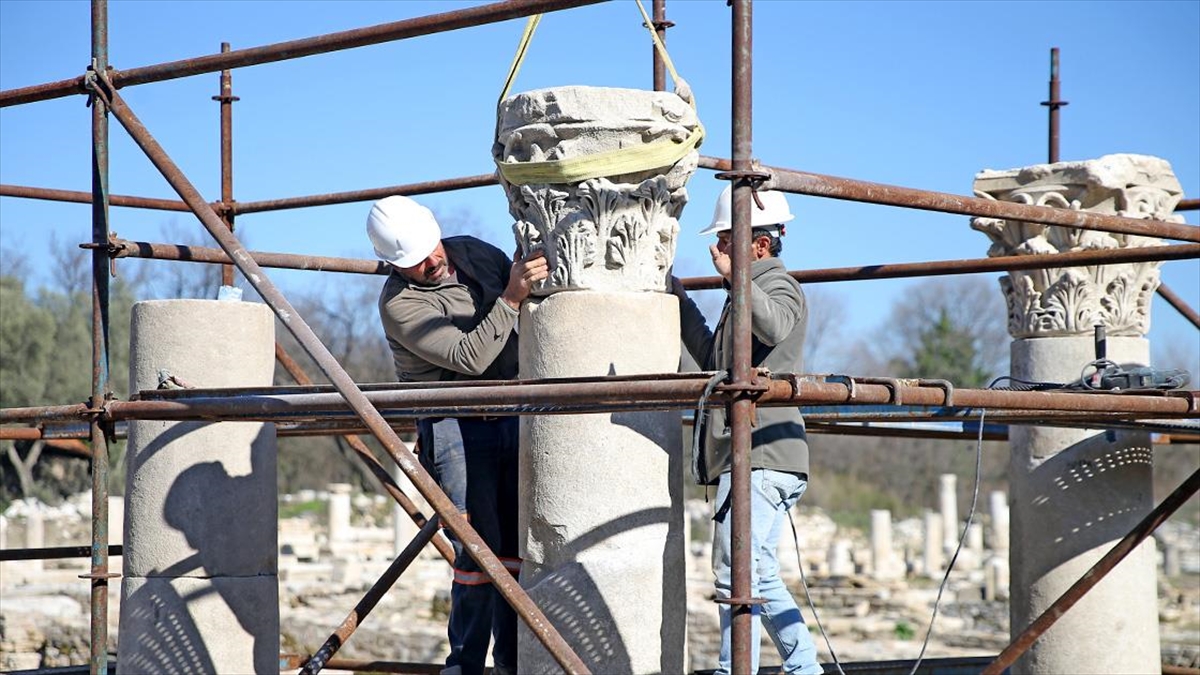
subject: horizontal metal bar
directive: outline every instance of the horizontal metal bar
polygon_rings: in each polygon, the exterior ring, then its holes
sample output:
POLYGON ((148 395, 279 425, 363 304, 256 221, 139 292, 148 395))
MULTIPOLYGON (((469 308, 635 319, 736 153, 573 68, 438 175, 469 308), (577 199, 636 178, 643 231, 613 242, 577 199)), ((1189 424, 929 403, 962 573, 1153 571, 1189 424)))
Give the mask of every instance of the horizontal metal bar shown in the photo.
MULTIPOLYGON (((7 184, 0 184, 0 196, 64 202, 90 204, 92 200, 91 192, 31 187, 7 184)), ((191 211, 183 201, 119 195, 109 195, 109 204, 115 206, 174 211, 191 211)), ((218 208, 220 204, 214 204, 214 208, 218 208)))
POLYGON ((235 202, 230 205, 230 212, 236 215, 251 213, 358 202, 370 201, 393 195, 418 195, 489 186, 498 184, 497 176, 493 173, 479 175, 351 191, 247 202, 235 202))
MULTIPOLYGON (((1012 256, 902 264, 887 264, 794 271, 788 273, 802 283, 813 283, 975 273, 996 271, 1088 266, 1159 260, 1200 259, 1200 244, 1178 244, 1152 247, 1097 250, 1030 256, 1012 256)), ((250 255, 261 267, 381 275, 389 274, 389 267, 381 261, 359 259, 251 251, 250 255)), ((158 259, 210 264, 228 264, 232 261, 221 249, 177 244, 134 241, 114 238, 111 242, 115 250, 112 256, 158 259)), ((687 290, 705 290, 722 288, 720 276, 686 278, 681 280, 687 290)))
MULTIPOLYGON (((883 184, 805 172, 778 167, 763 166, 759 169, 773 176, 763 184, 764 188, 805 195, 981 217, 1002 218, 1060 226, 1200 242, 1200 226, 1132 218, 1067 209, 1021 204, 883 184)), ((700 166, 727 171, 731 164, 721 158, 701 157, 700 166)))
MULTIPOLYGON (((12 549, 0 549, 0 562, 28 560, 44 560, 78 558, 91 558, 93 550, 90 544, 86 546, 70 546, 12 549)), ((123 546, 118 544, 110 544, 108 548, 108 555, 114 557, 123 555, 123 546)))
MULTIPOLYGON (((405 39, 597 3, 604 0, 510 0, 466 9, 430 15, 368 27, 320 35, 308 38, 122 70, 109 70, 108 78, 118 88, 291 59, 405 39)), ((21 88, 0 91, 0 107, 4 107, 84 93, 84 75, 73 78, 21 88)))
MULTIPOLYGON (((652 374, 637 380, 562 383, 552 379, 505 384, 491 382, 459 387, 424 387, 398 386, 391 390, 362 392, 368 401, 382 412, 403 416, 425 414, 460 416, 511 414, 575 414, 598 411, 683 409, 694 406, 704 387, 704 374, 689 380, 658 379, 652 374)), ((190 420, 296 421, 350 412, 346 401, 338 394, 249 395, 217 390, 187 390, 192 399, 109 401, 100 414, 105 421, 132 419, 190 420)), ((1147 395, 1051 391, 1028 392, 969 389, 955 389, 952 400, 957 408, 1035 410, 1049 418, 1058 410, 1082 418, 1129 413, 1132 417, 1155 418, 1196 417, 1198 391, 1177 391, 1147 395)), ((762 384, 762 391, 756 391, 758 405, 777 406, 831 404, 890 404, 901 391, 904 403, 914 406, 945 406, 946 391, 935 386, 886 385, 808 380, 799 375, 775 374, 779 377, 795 377, 794 383, 778 378, 762 384)), ((65 420, 78 421, 95 412, 81 405, 0 409, 0 423, 65 420)), ((723 405, 737 392, 717 391, 709 398, 709 408, 723 405)))

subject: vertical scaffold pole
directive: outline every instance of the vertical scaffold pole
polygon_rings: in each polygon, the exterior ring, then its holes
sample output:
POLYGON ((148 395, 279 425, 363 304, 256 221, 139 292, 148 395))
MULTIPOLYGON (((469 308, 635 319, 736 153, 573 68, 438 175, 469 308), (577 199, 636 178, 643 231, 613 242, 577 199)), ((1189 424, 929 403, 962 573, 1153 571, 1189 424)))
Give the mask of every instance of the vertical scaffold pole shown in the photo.
MULTIPOLYGON (((211 98, 220 103, 220 143, 222 220, 231 232, 234 230, 233 195, 232 140, 232 103, 240 99, 232 94, 231 69, 221 70, 220 81, 220 94, 211 98)), ((222 285, 233 286, 234 266, 230 264, 222 265, 222 285)), ((230 52, 230 43, 221 42, 221 53, 230 52)))
MULTIPOLYGON (((107 253, 109 204, 108 184, 109 156, 108 109, 101 97, 94 95, 91 99, 93 149, 92 153, 92 316, 93 369, 90 408, 97 412, 104 406, 109 380, 109 276, 110 260, 107 253)), ((97 414, 92 417, 90 427, 92 466, 92 540, 90 574, 84 576, 90 580, 90 670, 93 675, 107 674, 108 572, 108 445, 105 430, 97 414)), ((108 68, 107 0, 91 0, 92 41, 92 68, 99 74, 108 68)))
MULTIPOLYGON (((752 0, 734 0, 732 23, 732 168, 735 175, 732 184, 732 315, 733 349, 730 379, 734 387, 749 385, 751 380, 750 265, 752 186, 737 174, 751 170, 752 139, 752 0)), ((731 470, 732 568, 732 671, 737 675, 749 675, 751 668, 751 613, 750 488, 750 424, 755 403, 742 392, 731 402, 732 464, 731 470)))
MULTIPOLYGON (((666 46, 666 30, 673 25, 665 19, 665 8, 666 0, 653 0, 652 19, 653 23, 652 27, 656 32, 661 42, 666 46)), ((665 64, 656 47, 651 45, 653 69, 653 87, 655 91, 666 91, 666 73, 665 64)))
POLYGON ((1055 46, 1051 51, 1051 70, 1049 84, 1049 99, 1040 104, 1049 108, 1048 157, 1048 163, 1057 163, 1060 157, 1059 152, 1060 145, 1059 122, 1059 109, 1069 103, 1060 99, 1059 60, 1059 49, 1055 46))

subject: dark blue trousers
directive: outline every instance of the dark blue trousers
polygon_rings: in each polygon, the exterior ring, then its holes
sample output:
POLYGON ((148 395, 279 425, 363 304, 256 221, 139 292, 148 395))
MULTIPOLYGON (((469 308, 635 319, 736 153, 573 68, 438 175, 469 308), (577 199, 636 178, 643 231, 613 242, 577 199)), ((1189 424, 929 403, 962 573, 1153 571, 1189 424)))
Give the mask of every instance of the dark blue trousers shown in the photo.
MULTIPOLYGON (((465 514, 472 526, 515 578, 520 570, 518 532, 518 469, 519 421, 517 417, 447 419, 418 421, 420 460, 458 509, 465 514)), ((451 535, 456 555, 448 630, 451 652, 446 661, 446 671, 466 675, 482 675, 490 641, 494 636, 492 655, 494 664, 500 672, 517 672, 516 614, 460 542, 451 535)))

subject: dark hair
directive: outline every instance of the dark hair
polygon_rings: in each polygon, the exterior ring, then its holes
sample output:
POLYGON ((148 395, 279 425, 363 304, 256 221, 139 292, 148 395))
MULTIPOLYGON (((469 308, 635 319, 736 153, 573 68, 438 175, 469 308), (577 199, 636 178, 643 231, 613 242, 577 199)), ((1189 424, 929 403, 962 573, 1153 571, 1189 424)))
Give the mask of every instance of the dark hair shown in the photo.
POLYGON ((760 236, 766 236, 770 239, 769 250, 770 254, 774 257, 778 257, 782 251, 781 226, 776 225, 769 228, 760 227, 752 229, 752 235, 755 239, 760 236))

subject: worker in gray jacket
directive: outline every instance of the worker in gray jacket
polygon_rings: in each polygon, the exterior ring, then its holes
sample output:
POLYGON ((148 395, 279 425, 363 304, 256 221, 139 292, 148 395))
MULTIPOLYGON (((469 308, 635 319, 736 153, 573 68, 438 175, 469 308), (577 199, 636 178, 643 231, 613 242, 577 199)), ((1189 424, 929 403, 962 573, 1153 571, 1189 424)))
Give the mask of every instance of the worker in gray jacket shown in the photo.
MULTIPOLYGON (((495 247, 469 235, 442 239, 440 227, 431 211, 405 196, 391 196, 374 203, 366 223, 376 255, 392 267, 379 298, 379 311, 399 381, 405 382, 516 378, 518 371, 517 335, 514 330, 521 302, 527 297, 533 284, 547 277, 547 262, 539 251, 516 263, 495 247)), ((519 574, 521 561, 518 555, 518 418, 514 416, 449 418, 429 417, 418 419, 419 460, 514 577, 519 574)), ((517 672, 516 614, 457 540, 448 631, 450 650, 443 673, 447 675, 482 675, 491 637, 493 672, 503 675, 517 672)))
MULTIPOLYGON (((789 509, 800 500, 808 484, 808 447, 803 419, 796 407, 758 407, 751 437, 751 520, 752 594, 765 601, 751 610, 765 625, 781 656, 783 673, 821 673, 815 647, 795 601, 780 577, 776 550, 781 529, 789 509)), ((752 207, 751 307, 752 367, 778 372, 800 372, 807 321, 807 307, 801 287, 787 272, 779 256, 786 223, 793 219, 784 194, 760 190, 752 207)), ((732 558, 730 504, 731 436, 724 409, 713 409, 697 422, 702 439, 701 449, 693 459, 693 474, 699 484, 717 486, 712 558, 717 594, 719 598, 730 598, 732 558)), ((731 302, 727 299, 714 332, 710 331, 700 310, 687 295, 678 279, 672 276, 672 291, 680 300, 682 343, 704 370, 731 370, 732 360, 731 302)), ((717 242, 709 247, 713 264, 729 291, 732 272, 729 254, 731 243, 731 187, 725 189, 718 200, 712 223, 701 234, 716 234, 717 242)), ((721 642, 717 674, 728 674, 731 668, 731 608, 720 603, 721 642)), ((759 672, 760 621, 752 620, 752 672, 759 672)))

